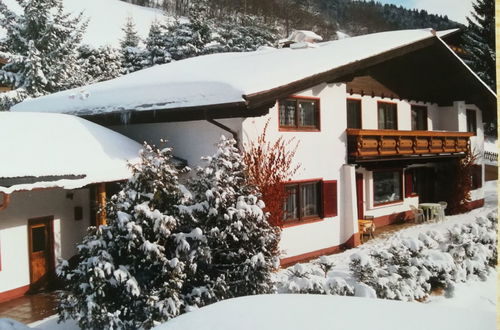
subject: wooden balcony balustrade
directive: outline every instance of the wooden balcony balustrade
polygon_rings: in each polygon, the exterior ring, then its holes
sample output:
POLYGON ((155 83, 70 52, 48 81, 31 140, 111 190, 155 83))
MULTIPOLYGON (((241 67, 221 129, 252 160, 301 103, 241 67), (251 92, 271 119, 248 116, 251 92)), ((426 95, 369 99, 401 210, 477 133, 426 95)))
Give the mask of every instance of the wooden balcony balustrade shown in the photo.
POLYGON ((368 158, 384 158, 390 156, 404 156, 427 155, 451 154, 462 153, 466 152, 469 147, 469 139, 475 133, 462 132, 422 131, 382 130, 354 129, 347 129, 349 159, 353 161, 368 158))

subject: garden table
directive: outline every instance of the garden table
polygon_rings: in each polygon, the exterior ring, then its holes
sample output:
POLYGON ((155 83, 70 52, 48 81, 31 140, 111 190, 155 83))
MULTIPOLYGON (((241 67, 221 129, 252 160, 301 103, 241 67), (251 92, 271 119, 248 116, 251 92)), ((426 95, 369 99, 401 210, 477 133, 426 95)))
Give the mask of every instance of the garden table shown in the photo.
POLYGON ((442 206, 438 203, 423 203, 419 204, 419 208, 420 208, 424 211, 425 221, 435 220, 436 215, 438 215, 440 211, 442 206))

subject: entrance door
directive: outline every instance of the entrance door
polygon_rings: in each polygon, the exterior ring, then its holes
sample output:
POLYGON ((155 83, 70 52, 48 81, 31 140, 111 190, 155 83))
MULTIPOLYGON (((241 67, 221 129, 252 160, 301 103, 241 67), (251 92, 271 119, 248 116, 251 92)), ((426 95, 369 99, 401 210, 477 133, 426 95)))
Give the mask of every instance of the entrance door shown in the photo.
POLYGON ((53 217, 43 217, 45 218, 29 219, 28 223, 29 259, 30 265, 30 284, 31 290, 37 290, 46 288, 52 278, 54 268, 53 253, 54 249, 53 242, 53 217))
POLYGON ((356 176, 356 189, 357 203, 358 219, 363 219, 364 217, 364 200, 363 179, 363 174, 357 173, 356 176))

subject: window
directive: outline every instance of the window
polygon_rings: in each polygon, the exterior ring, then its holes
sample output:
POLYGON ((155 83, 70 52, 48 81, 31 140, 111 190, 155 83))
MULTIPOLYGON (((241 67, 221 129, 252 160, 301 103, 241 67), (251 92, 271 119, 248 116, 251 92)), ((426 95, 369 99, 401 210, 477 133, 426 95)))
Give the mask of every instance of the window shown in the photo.
POLYGON ((397 104, 391 103, 382 102, 378 102, 378 129, 390 129, 397 130, 397 104))
POLYGON ((419 106, 413 105, 411 107, 411 122, 412 130, 426 130, 428 129, 427 122, 427 107, 423 106, 419 106))
POLYGON ((320 217, 320 184, 319 180, 314 182, 309 182, 292 184, 288 184, 285 186, 286 196, 284 206, 283 221, 298 221, 310 218, 316 218, 320 217))
POLYGON ((395 202, 402 201, 402 172, 399 170, 394 170, 392 171, 377 171, 373 172, 373 181, 374 201, 374 205, 381 205, 395 202))
POLYGON ((466 111, 467 131, 468 132, 477 133, 477 127, 476 112, 475 110, 467 109, 466 111))
POLYGON ((283 223, 287 224, 309 220, 313 220, 337 216, 337 181, 324 181, 316 180, 312 181, 285 184, 286 197, 283 206, 283 223))
POLYGON ((290 98, 279 101, 279 118, 280 128, 299 130, 319 130, 319 113, 320 109, 319 104, 319 99, 299 98, 290 98))
POLYGON ((362 128, 361 117, 361 100, 351 99, 347 99, 347 128, 360 129, 362 128))

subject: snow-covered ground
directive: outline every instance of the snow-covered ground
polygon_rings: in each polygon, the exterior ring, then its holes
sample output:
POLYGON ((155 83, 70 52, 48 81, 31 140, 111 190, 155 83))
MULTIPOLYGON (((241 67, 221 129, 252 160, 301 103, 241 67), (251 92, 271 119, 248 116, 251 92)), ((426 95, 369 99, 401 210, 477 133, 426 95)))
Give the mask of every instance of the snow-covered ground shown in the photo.
POLYGON ((423 304, 384 300, 377 300, 353 297, 289 294, 291 295, 262 295, 237 298, 223 301, 180 316, 153 329, 158 330, 180 329, 185 330, 236 330, 276 330, 280 329, 293 330, 311 329, 318 330, 339 330, 343 329, 360 330, 368 329, 373 330, 447 330, 484 330, 495 329, 496 314, 475 310, 456 309, 444 306, 431 306, 423 304))
MULTIPOLYGON (((95 46, 100 46, 108 44, 114 46, 119 46, 119 41, 124 35, 122 28, 126 21, 127 17, 131 17, 135 23, 138 34, 142 38, 146 38, 151 24, 155 19, 162 20, 166 18, 161 10, 139 6, 128 3, 118 0, 63 0, 65 12, 76 14, 82 12, 89 21, 88 27, 84 35, 83 42, 95 46)), ((21 12, 20 7, 15 0, 1 0, 17 13, 21 12)), ((0 28, 0 38, 5 35, 5 31, 0 28)))

